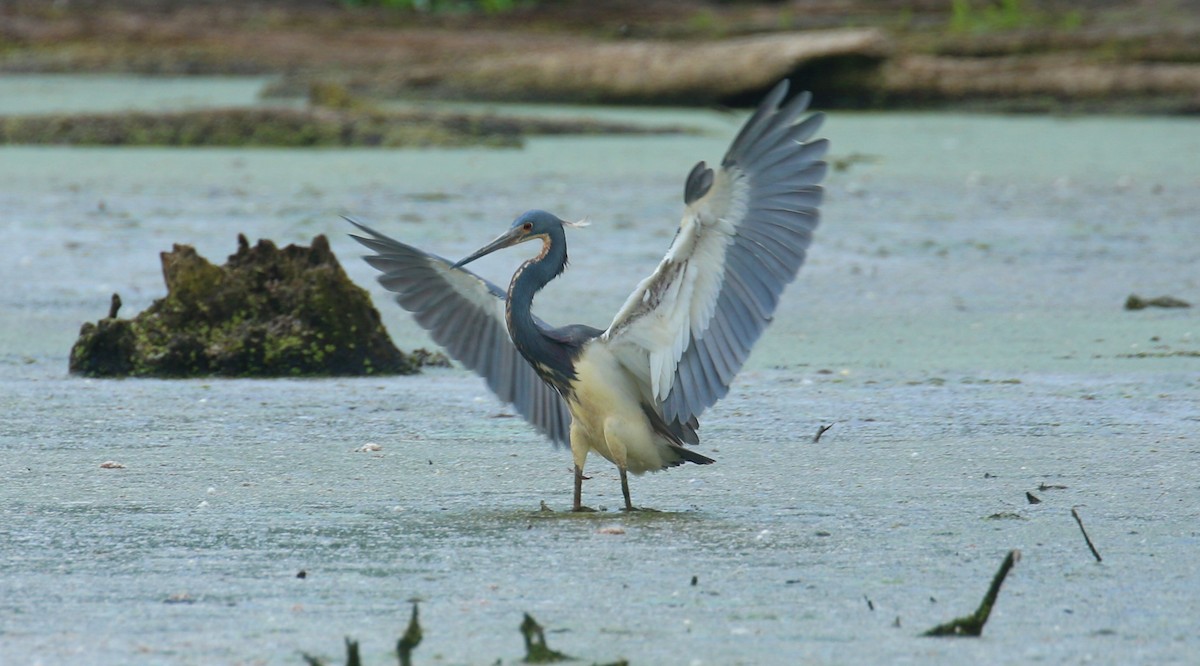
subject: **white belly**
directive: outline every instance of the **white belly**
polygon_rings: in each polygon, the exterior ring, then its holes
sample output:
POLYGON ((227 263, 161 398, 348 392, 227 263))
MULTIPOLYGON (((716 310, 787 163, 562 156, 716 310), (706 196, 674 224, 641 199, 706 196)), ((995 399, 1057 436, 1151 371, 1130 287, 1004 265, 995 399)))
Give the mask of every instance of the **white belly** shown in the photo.
POLYGON ((590 448, 603 457, 635 474, 659 470, 676 458, 665 440, 655 434, 641 406, 642 393, 636 381, 618 362, 605 345, 597 340, 588 345, 576 363, 576 394, 568 404, 572 417, 571 446, 579 466, 590 448))

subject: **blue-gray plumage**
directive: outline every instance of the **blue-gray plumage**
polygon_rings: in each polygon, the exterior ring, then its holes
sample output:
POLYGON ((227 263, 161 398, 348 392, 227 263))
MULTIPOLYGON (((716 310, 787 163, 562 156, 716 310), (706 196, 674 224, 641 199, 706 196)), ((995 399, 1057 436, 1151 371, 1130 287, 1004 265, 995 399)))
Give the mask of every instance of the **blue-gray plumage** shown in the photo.
POLYGON ((587 454, 593 450, 618 466, 626 510, 632 510, 626 472, 639 474, 689 462, 706 465, 714 461, 685 447, 697 443, 698 417, 725 394, 772 316, 784 287, 795 278, 817 224, 827 140, 811 138, 822 123, 820 113, 800 119, 811 98, 804 92, 785 102, 787 83, 776 85, 741 130, 716 170, 699 162, 684 181, 685 214, 670 248, 655 272, 639 284, 606 330, 580 325, 553 328, 531 313, 535 295, 567 266, 565 227, 578 226, 539 209, 522 214, 499 238, 456 263, 406 245, 350 220, 367 235, 353 237, 377 253, 365 259, 383 273, 379 279, 451 355, 484 377, 491 389, 557 444, 570 444, 575 464, 574 510, 581 510, 582 473, 587 454), (531 240, 541 241, 541 253, 520 265, 506 291, 464 268, 465 264, 494 251, 531 240))

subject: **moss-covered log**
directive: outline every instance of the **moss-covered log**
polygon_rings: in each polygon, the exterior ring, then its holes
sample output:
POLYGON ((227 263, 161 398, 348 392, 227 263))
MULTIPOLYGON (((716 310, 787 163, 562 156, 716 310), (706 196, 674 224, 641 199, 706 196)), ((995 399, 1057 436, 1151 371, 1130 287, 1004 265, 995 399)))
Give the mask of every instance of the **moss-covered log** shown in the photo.
POLYGON ((191 377, 212 375, 242 377, 397 374, 416 373, 420 364, 394 347, 367 293, 349 280, 323 236, 316 236, 310 248, 291 245, 281 250, 265 239, 253 247, 240 235, 238 250, 221 268, 210 263, 189 246, 179 245, 160 255, 168 294, 133 319, 118 319, 115 310, 95 324, 85 323, 71 352, 70 371, 80 375, 113 377, 128 376, 191 377))

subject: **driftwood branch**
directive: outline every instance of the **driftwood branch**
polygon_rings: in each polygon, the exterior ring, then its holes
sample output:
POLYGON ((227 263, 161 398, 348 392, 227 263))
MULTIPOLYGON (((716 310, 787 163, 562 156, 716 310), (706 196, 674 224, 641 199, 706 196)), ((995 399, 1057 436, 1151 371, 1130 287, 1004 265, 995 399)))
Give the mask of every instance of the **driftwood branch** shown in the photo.
POLYGON ((1009 552, 995 575, 987 592, 981 604, 973 614, 955 619, 950 622, 939 625, 925 632, 923 636, 980 636, 1000 591, 1001 586, 1012 567, 1020 558, 1020 551, 1014 549, 1009 552))

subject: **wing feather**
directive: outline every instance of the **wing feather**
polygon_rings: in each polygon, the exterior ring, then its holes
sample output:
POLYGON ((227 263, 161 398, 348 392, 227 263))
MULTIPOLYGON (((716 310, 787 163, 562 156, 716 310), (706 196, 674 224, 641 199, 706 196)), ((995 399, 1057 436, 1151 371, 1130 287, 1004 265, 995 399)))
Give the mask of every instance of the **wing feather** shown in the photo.
POLYGON ((520 356, 507 331, 504 316, 505 292, 496 285, 463 268, 451 268, 451 262, 385 236, 351 219, 346 219, 367 235, 351 235, 359 242, 377 254, 364 256, 367 263, 381 272, 378 282, 395 295, 395 300, 414 315, 415 319, 448 354, 482 376, 490 389, 557 445, 569 445, 569 415, 565 403, 555 390, 539 378, 533 368, 520 356))
POLYGON ((741 146, 746 147, 753 143, 754 139, 762 132, 764 127, 777 111, 787 92, 786 82, 782 82, 771 90, 745 124, 733 141, 730 150, 727 154, 726 158, 732 153, 735 147, 741 146))
MULTIPOLYGON (((814 115, 807 118, 800 124, 785 128, 780 128, 771 134, 762 136, 759 144, 735 151, 725 158, 733 163, 753 163, 763 169, 769 169, 778 165, 790 151, 793 158, 804 160, 819 160, 828 149, 828 141, 824 139, 807 141, 823 123, 823 115, 814 115)), ((782 122, 786 119, 782 115, 777 119, 782 122)))
POLYGON ((712 364, 717 373, 719 382, 727 387, 732 381, 737 372, 738 366, 737 362, 729 352, 729 340, 731 336, 725 331, 725 315, 718 310, 712 320, 712 334, 701 339, 712 358, 712 364))
POLYGON ((822 202, 823 193, 820 188, 814 187, 793 189, 792 185, 787 182, 774 185, 765 185, 759 189, 760 197, 760 205, 766 205, 770 204, 782 206, 784 205, 816 210, 822 202))
POLYGON ((733 288, 729 290, 731 295, 741 297, 730 304, 731 309, 739 308, 746 311, 744 317, 735 320, 743 325, 743 330, 747 332, 752 331, 752 322, 756 319, 769 318, 773 312, 778 300, 776 292, 772 288, 769 276, 765 275, 754 263, 752 258, 747 258, 749 251, 740 247, 730 251, 727 257, 730 270, 727 280, 733 288), (752 305, 753 313, 749 312, 752 305))
MULTIPOLYGON (((803 144, 798 152, 793 145, 786 143, 763 153, 758 160, 764 169, 772 169, 780 167, 786 168, 788 164, 802 164, 821 159, 828 151, 829 143, 828 139, 822 139, 803 144)), ((794 140, 789 137, 782 140, 790 142, 794 140)))
POLYGON ((823 122, 820 113, 801 118, 811 101, 807 92, 786 101, 787 84, 783 81, 769 93, 732 142, 719 168, 708 170, 702 162, 689 174, 685 191, 686 212, 673 242, 655 272, 637 286, 600 340, 644 383, 644 389, 659 406, 671 431, 686 434, 694 441, 697 417, 724 395, 771 318, 785 286, 792 281, 804 261, 817 221, 826 166, 821 160, 830 146, 826 139, 811 140, 823 122))

